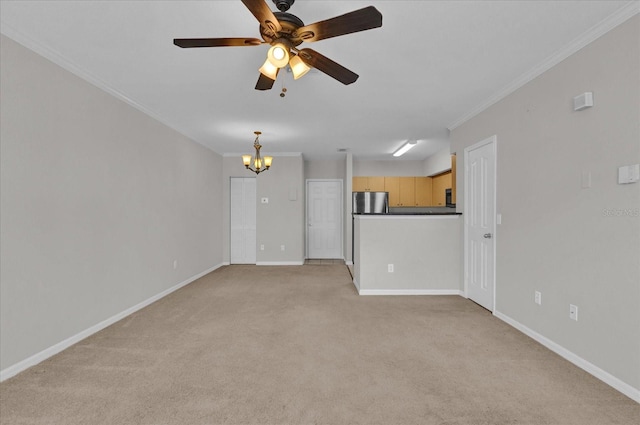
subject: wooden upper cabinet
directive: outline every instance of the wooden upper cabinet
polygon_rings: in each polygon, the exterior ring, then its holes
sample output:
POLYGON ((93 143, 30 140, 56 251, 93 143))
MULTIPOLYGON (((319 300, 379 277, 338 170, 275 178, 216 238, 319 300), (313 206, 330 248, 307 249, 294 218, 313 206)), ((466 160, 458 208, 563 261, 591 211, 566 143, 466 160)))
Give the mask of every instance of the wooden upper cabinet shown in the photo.
POLYGON ((451 202, 456 205, 457 193, 457 188, 456 175, 457 171, 456 160, 457 157, 456 154, 452 154, 454 155, 451 155, 451 179, 452 179, 451 183, 452 193, 451 202))
POLYGON ((400 177, 384 177, 384 191, 389 192, 389 207, 396 207, 400 206, 400 191, 399 187, 400 183, 400 177))
POLYGON ((446 206, 446 200, 445 189, 451 188, 451 181, 452 183, 451 174, 451 170, 433 177, 433 200, 432 204, 435 206, 446 206))
POLYGON ((368 183, 368 178, 366 177, 353 177, 352 182, 352 191, 355 192, 361 192, 366 191, 366 190, 368 183))
POLYGON ((369 191, 385 191, 385 177, 381 177, 377 176, 375 177, 368 177, 369 189, 369 191))
POLYGON ((445 206, 445 188, 452 188, 452 172, 446 172, 434 177, 398 177, 394 176, 382 177, 353 177, 352 189, 354 192, 369 191, 385 191, 389 193, 389 207, 418 207, 441 206, 445 206))
POLYGON ((432 179, 429 177, 415 177, 415 206, 422 207, 432 206, 432 179))
POLYGON ((406 207, 411 206, 415 206, 415 177, 400 177, 399 188, 399 192, 400 206, 404 206, 406 207))
POLYGON ((432 183, 430 177, 385 177, 385 191, 389 192, 389 205, 392 207, 425 207, 431 205, 432 193, 432 183))
POLYGON ((360 176, 352 178, 352 192, 377 191, 384 191, 385 184, 384 181, 385 177, 375 176, 360 176))

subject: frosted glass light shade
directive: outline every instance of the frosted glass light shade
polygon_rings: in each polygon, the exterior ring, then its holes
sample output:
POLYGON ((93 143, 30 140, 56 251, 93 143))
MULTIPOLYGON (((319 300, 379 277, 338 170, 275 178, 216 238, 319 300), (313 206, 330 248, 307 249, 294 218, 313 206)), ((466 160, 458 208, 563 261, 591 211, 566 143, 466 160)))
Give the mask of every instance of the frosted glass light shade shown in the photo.
POLYGON ((277 43, 269 49, 267 57, 270 63, 276 67, 281 68, 285 67, 289 62, 289 53, 287 47, 280 43, 277 43))
POLYGON ((278 68, 271 63, 269 59, 267 59, 264 63, 261 68, 259 68, 260 73, 273 80, 276 80, 278 71, 278 68))
POLYGON ((274 159, 270 156, 265 156, 264 159, 264 163, 266 168, 268 168, 270 167, 272 163, 272 159, 274 159))
POLYGON ((302 61, 298 55, 292 57, 289 63, 295 80, 296 80, 305 75, 311 68, 302 61))

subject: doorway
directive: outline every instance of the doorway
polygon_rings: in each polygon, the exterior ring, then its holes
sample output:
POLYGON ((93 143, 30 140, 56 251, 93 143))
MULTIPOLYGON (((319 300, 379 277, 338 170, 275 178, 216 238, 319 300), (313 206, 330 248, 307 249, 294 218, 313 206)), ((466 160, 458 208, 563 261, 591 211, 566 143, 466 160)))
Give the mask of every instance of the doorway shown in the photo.
POLYGON ((342 204, 342 180, 307 180, 307 258, 314 259, 343 259, 342 204))
POLYGON ((495 237, 496 219, 496 135, 468 147, 464 150, 465 166, 465 205, 464 209, 465 225, 465 291, 468 298, 492 312, 495 308, 495 263, 496 241, 495 237))
POLYGON ((256 178, 240 178, 230 177, 230 264, 256 264, 256 260, 257 256, 256 251, 256 222, 257 216, 256 212, 257 206, 256 198, 257 194, 256 189, 256 178))

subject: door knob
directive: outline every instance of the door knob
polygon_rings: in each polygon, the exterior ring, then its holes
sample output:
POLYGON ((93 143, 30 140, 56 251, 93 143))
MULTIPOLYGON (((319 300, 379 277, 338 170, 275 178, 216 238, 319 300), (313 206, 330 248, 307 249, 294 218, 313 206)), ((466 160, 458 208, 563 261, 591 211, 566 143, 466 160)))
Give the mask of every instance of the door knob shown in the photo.
POLYGON ((491 233, 487 233, 483 235, 483 237, 488 239, 492 238, 492 234, 491 233))

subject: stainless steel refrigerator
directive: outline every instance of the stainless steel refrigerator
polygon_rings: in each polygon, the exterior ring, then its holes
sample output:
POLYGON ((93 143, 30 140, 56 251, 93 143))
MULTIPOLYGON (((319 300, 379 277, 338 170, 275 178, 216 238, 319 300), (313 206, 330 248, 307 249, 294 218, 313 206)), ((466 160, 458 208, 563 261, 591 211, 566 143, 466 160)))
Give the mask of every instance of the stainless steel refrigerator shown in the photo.
POLYGON ((389 210, 388 192, 353 192, 353 205, 352 210, 354 214, 387 214, 389 210))

